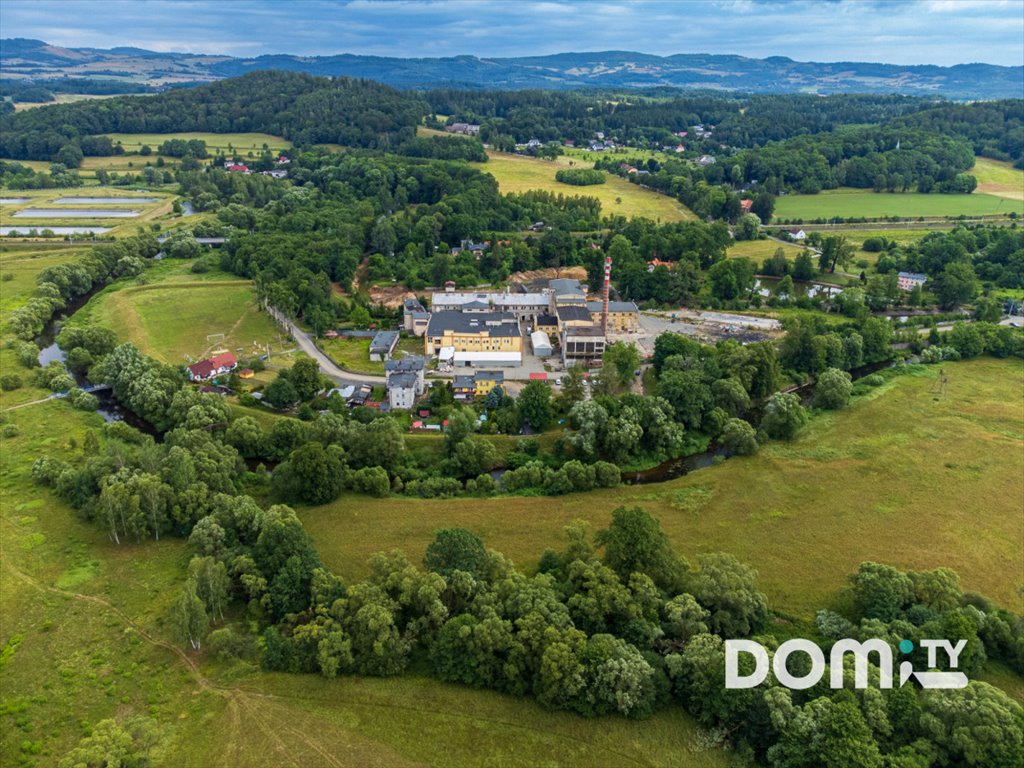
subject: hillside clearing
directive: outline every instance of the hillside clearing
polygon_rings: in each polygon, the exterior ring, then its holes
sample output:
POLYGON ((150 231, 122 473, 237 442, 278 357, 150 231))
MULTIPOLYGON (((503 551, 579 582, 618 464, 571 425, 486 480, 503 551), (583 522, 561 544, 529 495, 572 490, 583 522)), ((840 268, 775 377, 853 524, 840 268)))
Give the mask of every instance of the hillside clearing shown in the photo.
POLYGON ((848 218, 921 217, 947 217, 993 215, 1008 215, 1015 210, 1019 215, 1024 213, 1024 202, 1014 201, 977 191, 971 194, 878 193, 856 189, 843 188, 810 195, 782 195, 776 201, 774 214, 776 220, 783 219, 790 220, 801 219, 806 221, 836 217, 848 218))
POLYGON ((695 219, 694 215, 680 203, 672 198, 630 183, 609 173, 604 184, 580 187, 558 182, 554 178, 557 171, 568 167, 569 160, 563 157, 553 161, 504 153, 488 152, 489 160, 484 164, 474 164, 478 169, 493 176, 498 182, 501 193, 521 193, 534 189, 546 191, 567 196, 587 196, 599 199, 602 206, 602 215, 620 215, 628 217, 643 217, 666 223, 695 219))

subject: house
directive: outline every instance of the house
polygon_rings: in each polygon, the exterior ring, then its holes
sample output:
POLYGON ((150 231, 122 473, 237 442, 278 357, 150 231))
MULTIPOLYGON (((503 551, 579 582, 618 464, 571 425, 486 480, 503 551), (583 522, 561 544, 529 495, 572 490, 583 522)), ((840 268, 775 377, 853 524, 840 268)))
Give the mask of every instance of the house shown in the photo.
POLYGON ((458 375, 453 378, 452 388, 454 399, 464 401, 473 399, 475 395, 475 384, 473 375, 458 375))
POLYGON ((637 168, 627 163, 620 163, 619 169, 624 171, 628 174, 637 174, 637 168))
POLYGON ((910 291, 917 287, 923 287, 927 280, 927 275, 920 273, 899 272, 897 276, 898 284, 899 289, 903 291, 910 291))
POLYGON ((798 229, 796 230, 789 230, 788 233, 791 239, 798 241, 802 241, 806 239, 806 232, 802 229, 798 229))
POLYGON ((204 359, 186 368, 190 381, 205 381, 219 375, 231 372, 237 367, 237 360, 231 352, 225 352, 208 359, 204 359))
POLYGON ((407 410, 413 407, 417 394, 417 374, 410 372, 397 372, 388 376, 387 383, 387 391, 388 403, 391 409, 402 409, 407 410))
POLYGON ((277 179, 282 179, 288 177, 288 171, 284 170, 269 170, 267 171, 262 171, 260 175, 268 176, 277 179))
POLYGON ((531 344, 534 354, 538 357, 547 357, 552 355, 553 351, 550 339, 547 333, 541 330, 536 330, 531 335, 531 344))
POLYGON ((445 126, 445 131, 470 136, 474 136, 479 134, 480 130, 480 124, 470 124, 459 122, 457 122, 450 125, 445 126))
POLYGON ((250 379, 254 378, 255 374, 254 369, 242 369, 239 373, 239 377, 242 379, 250 379))
POLYGON ((239 172, 247 175, 252 174, 250 170, 245 164, 239 163, 232 163, 228 162, 230 163, 225 163, 225 169, 229 172, 239 172))
POLYGON ((378 331, 369 344, 369 359, 376 362, 389 360, 397 344, 399 337, 398 331, 378 331))
POLYGON ((364 384, 354 387, 352 393, 347 400, 349 406, 354 407, 366 405, 369 398, 372 392, 372 387, 368 384, 364 384))
POLYGON ((503 384, 504 380, 504 374, 502 371, 490 370, 482 370, 475 373, 473 378, 474 382, 474 393, 475 397, 486 397, 494 388, 503 384))
POLYGON ((653 272, 656 268, 663 266, 667 269, 672 270, 675 266, 677 262, 659 260, 656 256, 655 258, 647 262, 647 272, 653 272))
POLYGON ((701 166, 706 166, 717 163, 717 161, 715 157, 707 155, 703 155, 697 160, 697 164, 701 166))
POLYGON ((424 373, 426 362, 424 357, 416 355, 409 355, 403 358, 386 361, 385 366, 386 385, 390 390, 392 377, 401 374, 412 374, 416 379, 414 387, 416 397, 426 392, 424 373))
POLYGON ((290 163, 290 159, 284 155, 280 155, 275 161, 275 164, 280 165, 285 165, 290 163))
POLYGON ((532 224, 528 229, 532 232, 540 232, 544 230, 545 226, 545 221, 539 221, 532 224))
POLYGON ((741 210, 745 213, 750 213, 752 208, 753 203, 753 199, 744 199, 740 201, 741 210))
MULTIPOLYGON (((608 332, 635 332, 639 330, 639 315, 637 306, 634 302, 609 301, 608 312, 608 332)), ((603 306, 603 301, 589 301, 586 306, 591 320, 594 324, 600 326, 602 320, 603 306)))
POLYGON ((450 362, 455 365, 489 364, 494 365, 519 365, 522 361, 522 333, 514 315, 502 312, 466 313, 459 311, 440 311, 432 313, 424 339, 424 350, 426 355, 442 357, 442 350, 449 347, 452 351, 450 362))
POLYGON ((537 139, 530 139, 526 144, 526 149, 535 149, 539 148, 543 146, 543 142, 537 139))
POLYGON ((425 333, 427 325, 429 321, 430 314, 416 298, 406 298, 403 302, 403 327, 407 333, 420 337, 425 333))

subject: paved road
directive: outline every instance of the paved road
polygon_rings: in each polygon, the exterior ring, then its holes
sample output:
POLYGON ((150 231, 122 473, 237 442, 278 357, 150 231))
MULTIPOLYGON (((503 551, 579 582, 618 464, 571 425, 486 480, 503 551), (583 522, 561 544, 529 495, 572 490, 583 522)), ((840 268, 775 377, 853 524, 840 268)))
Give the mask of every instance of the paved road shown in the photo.
POLYGON ((270 311, 271 316, 279 322, 296 342, 301 350, 319 363, 321 373, 340 386, 365 384, 376 385, 385 385, 385 377, 357 373, 345 370, 339 367, 317 348, 311 337, 283 315, 270 311))

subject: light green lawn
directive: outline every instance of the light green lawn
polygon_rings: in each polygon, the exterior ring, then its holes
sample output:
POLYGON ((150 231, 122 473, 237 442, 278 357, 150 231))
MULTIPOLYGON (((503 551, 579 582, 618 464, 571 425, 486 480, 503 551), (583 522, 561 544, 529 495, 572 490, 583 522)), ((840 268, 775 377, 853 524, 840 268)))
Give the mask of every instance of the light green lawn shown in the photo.
POLYGON ((774 213, 776 219, 802 219, 806 221, 834 217, 853 217, 880 218, 888 216, 906 217, 947 217, 991 215, 1007 215, 1013 211, 1024 214, 1024 202, 1011 200, 975 191, 971 194, 878 193, 855 189, 843 188, 838 190, 827 190, 815 195, 784 195, 777 198, 774 213))

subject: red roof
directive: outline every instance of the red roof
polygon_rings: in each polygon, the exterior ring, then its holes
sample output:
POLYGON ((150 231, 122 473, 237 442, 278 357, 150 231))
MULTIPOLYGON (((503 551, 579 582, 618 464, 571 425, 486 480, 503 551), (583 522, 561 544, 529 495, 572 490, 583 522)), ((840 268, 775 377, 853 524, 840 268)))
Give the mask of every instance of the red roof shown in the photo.
POLYGON ((235 357, 232 353, 228 352, 213 357, 209 360, 216 369, 225 368, 232 368, 237 365, 237 361, 235 357))
POLYGON ((211 360, 203 360, 187 367, 192 379, 204 380, 209 378, 214 375, 216 369, 211 360))
POLYGON ((742 210, 746 211, 750 211, 753 204, 753 200, 749 199, 745 199, 740 201, 741 206, 742 210))
POLYGON ((539 373, 530 373, 528 377, 532 380, 547 380, 547 372, 541 372, 539 373))
POLYGON ((239 171, 243 172, 248 171, 248 167, 244 164, 235 163, 227 166, 226 170, 231 171, 239 171))

